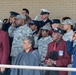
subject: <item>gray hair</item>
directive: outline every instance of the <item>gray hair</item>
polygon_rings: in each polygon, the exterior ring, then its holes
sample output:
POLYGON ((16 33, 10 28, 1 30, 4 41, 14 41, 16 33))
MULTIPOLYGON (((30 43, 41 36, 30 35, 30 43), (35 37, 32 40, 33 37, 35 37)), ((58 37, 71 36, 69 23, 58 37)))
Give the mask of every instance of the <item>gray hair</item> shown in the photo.
POLYGON ((35 43, 34 38, 33 36, 28 36, 23 40, 28 40, 31 45, 32 45, 32 49, 33 48, 35 43))

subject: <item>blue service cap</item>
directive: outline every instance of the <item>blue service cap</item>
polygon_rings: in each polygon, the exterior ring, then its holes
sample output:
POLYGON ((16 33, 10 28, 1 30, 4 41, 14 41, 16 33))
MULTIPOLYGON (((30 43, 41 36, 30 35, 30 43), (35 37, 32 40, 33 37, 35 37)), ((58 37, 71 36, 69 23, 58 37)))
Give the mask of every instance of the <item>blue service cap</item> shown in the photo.
POLYGON ((38 26, 39 25, 38 21, 34 20, 33 20, 28 24, 30 25, 34 25, 38 26))
POLYGON ((16 17, 17 15, 21 15, 19 13, 12 11, 8 12, 10 13, 10 17, 16 17))
POLYGON ((60 24, 61 23, 59 19, 53 19, 52 22, 52 24, 56 23, 60 24))

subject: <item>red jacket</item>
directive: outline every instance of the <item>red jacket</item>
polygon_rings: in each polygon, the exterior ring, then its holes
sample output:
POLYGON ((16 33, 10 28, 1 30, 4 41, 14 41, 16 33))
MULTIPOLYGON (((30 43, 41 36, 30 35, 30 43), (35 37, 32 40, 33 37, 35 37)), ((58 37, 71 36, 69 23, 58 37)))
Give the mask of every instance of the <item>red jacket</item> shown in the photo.
MULTIPOLYGON (((56 50, 58 53, 58 60, 56 60, 56 66, 59 67, 67 67, 70 62, 71 62, 71 58, 68 54, 66 44, 66 42, 62 40, 59 41, 61 42, 59 42, 56 50), (63 51, 63 55, 61 56, 59 55, 59 51, 63 51)), ((55 42, 54 41, 50 43, 49 42, 47 54, 45 59, 46 61, 49 57, 50 52, 53 51, 54 44, 55 42)), ((68 75, 68 72, 60 71, 59 70, 59 75, 68 75)))
POLYGON ((8 64, 9 60, 9 56, 10 50, 9 45, 9 41, 7 33, 1 30, 0 31, 0 64, 8 64))

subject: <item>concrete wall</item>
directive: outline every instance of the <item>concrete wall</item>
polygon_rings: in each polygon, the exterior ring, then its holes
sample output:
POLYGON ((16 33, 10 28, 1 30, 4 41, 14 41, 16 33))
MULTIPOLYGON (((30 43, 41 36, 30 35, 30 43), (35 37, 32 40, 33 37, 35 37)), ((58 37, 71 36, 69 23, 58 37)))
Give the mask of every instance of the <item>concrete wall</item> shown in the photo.
POLYGON ((57 18, 62 19, 62 17, 66 16, 70 16, 75 22, 76 20, 76 0, 0 0, 0 19, 8 18, 9 16, 9 11, 16 11, 20 13, 21 13, 22 8, 28 8, 30 12, 30 15, 32 19, 38 14, 40 13, 40 9, 44 8, 49 10, 51 12, 50 17, 50 19, 57 18))

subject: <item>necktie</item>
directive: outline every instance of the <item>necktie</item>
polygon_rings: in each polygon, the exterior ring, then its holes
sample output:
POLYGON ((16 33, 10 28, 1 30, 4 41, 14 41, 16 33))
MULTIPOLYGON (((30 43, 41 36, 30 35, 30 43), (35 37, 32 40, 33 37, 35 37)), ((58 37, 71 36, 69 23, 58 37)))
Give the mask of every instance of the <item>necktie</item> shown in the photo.
POLYGON ((57 44, 57 42, 55 42, 54 45, 54 50, 56 50, 57 44))

